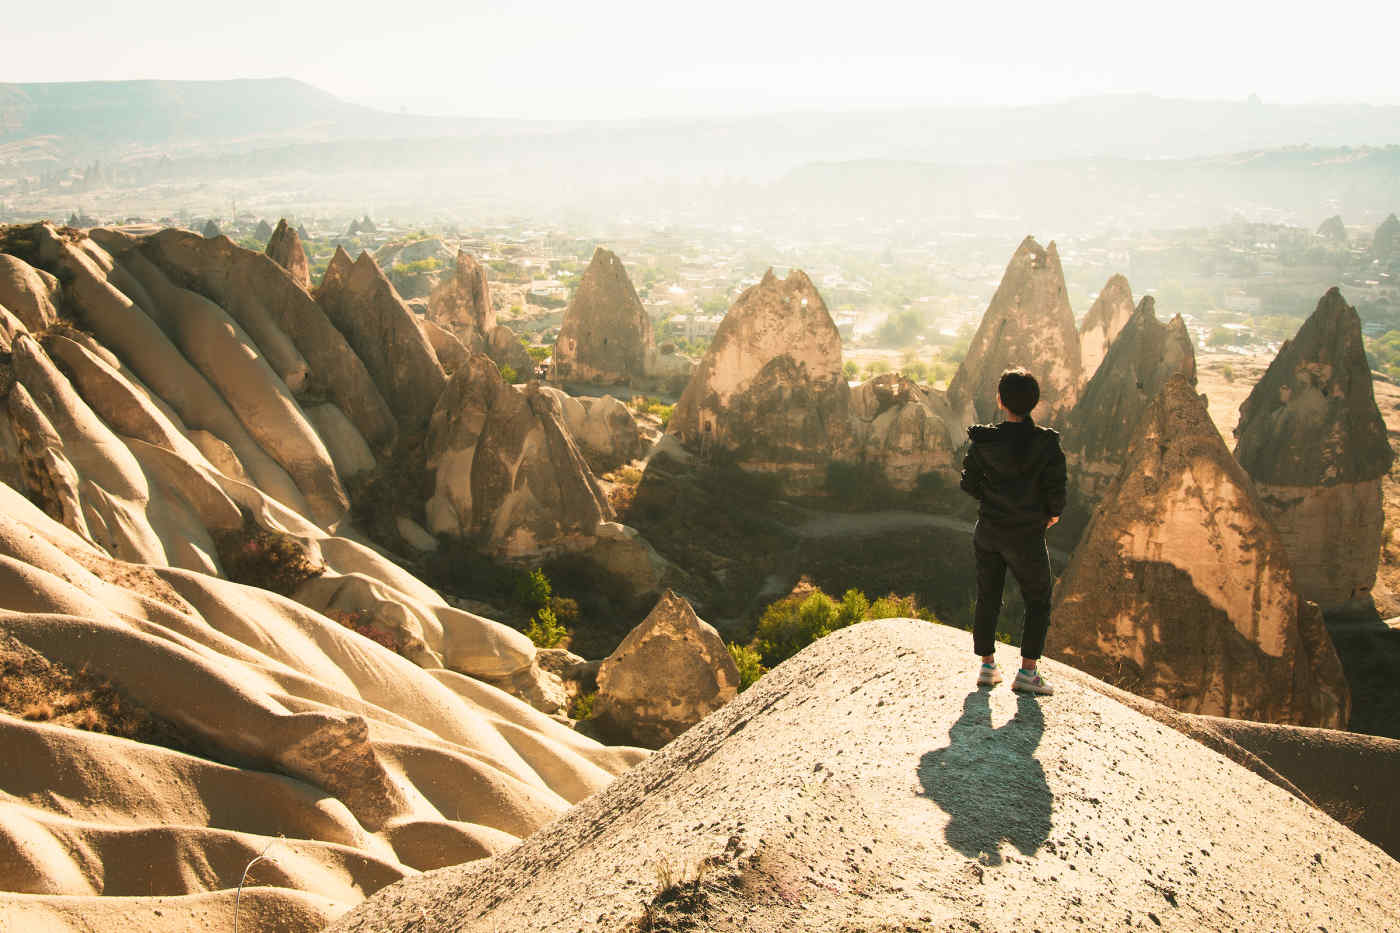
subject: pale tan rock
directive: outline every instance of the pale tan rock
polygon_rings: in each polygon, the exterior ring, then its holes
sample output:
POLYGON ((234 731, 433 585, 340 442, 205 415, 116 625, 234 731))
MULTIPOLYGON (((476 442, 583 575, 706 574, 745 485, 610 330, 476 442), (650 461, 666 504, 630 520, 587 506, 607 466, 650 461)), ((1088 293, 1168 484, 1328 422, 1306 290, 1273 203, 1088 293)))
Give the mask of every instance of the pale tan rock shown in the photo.
POLYGON ((419 524, 406 516, 398 516, 395 520, 395 527, 406 544, 420 552, 427 552, 436 551, 439 546, 436 538, 419 524))
POLYGON ((309 266, 305 251, 295 228, 289 226, 285 218, 282 218, 265 246, 265 253, 276 263, 286 269, 294 282, 304 289, 310 291, 309 266))
POLYGON ((22 334, 28 334, 29 330, 18 318, 7 310, 4 306, 0 304, 0 352, 9 353, 16 337, 22 334))
POLYGON ((452 332, 427 319, 417 319, 417 323, 432 347, 435 355, 446 374, 450 375, 463 365, 469 356, 469 351, 460 339, 452 332))
POLYGON ((558 402, 533 383, 522 391, 503 382, 495 363, 479 353, 453 375, 434 412, 427 442, 427 466, 434 476, 434 494, 426 509, 431 532, 468 538, 500 556, 515 557, 581 549, 591 544, 599 524, 613 515, 593 475, 564 426, 558 402))
POLYGON ((365 365, 393 411, 409 430, 423 430, 447 381, 443 369, 407 307, 369 254, 364 252, 352 263, 343 249, 339 247, 315 293, 316 301, 340 330, 365 365))
POLYGON ((1369 599, 1378 566, 1383 530, 1380 483, 1395 459, 1375 399, 1358 316, 1335 287, 1327 292, 1294 338, 1286 343, 1239 410, 1236 456, 1257 485, 1261 503, 1283 538, 1303 595, 1327 608, 1369 599))
POLYGON ((291 600, 201 574, 115 562, 45 516, 8 486, 0 496, 0 643, 76 670, 85 668, 115 684, 132 707, 154 711, 224 764, 123 739, 0 715, 0 744, 14 754, 0 776, 0 840, 15 857, 0 866, 2 916, 68 924, 96 917, 158 929, 191 929, 198 917, 231 917, 211 892, 233 894, 243 871, 261 853, 277 859, 275 870, 250 872, 241 921, 291 929, 301 895, 323 904, 322 919, 336 915, 374 890, 418 870, 494 855, 601 787, 645 754, 636 749, 604 748, 495 688, 448 671, 429 673, 291 600), (141 925, 168 910, 183 918, 183 925, 141 925), (250 909, 247 897, 256 889, 271 891, 264 906, 250 909), (104 905, 121 900, 127 911, 109 913, 104 905), (199 894, 210 898, 185 905, 180 897, 199 894))
POLYGON ((1079 327, 1082 372, 1086 380, 1092 379, 1113 341, 1135 311, 1130 284, 1122 274, 1115 274, 1107 280, 1079 327))
POLYGON ((132 454, 82 399, 33 337, 23 336, 16 341, 12 358, 18 384, 24 387, 53 434, 44 439, 48 449, 44 457, 61 456, 75 470, 78 478, 76 489, 90 539, 115 557, 161 566, 167 561, 160 541, 143 513, 151 495, 146 477, 132 454))
POLYGON ((37 269, 15 256, 0 252, 0 305, 5 307, 32 331, 41 331, 58 320, 57 304, 60 294, 60 287, 57 279, 46 271, 37 269))
POLYGON ((594 721, 603 731, 626 737, 629 744, 659 748, 738 695, 739 673, 719 632, 698 617, 688 601, 668 589, 650 613, 603 662, 598 672, 598 693, 594 708, 594 721))
MULTIPOLYGON (((362 361, 319 305, 292 279, 291 275, 268 256, 238 247, 226 239, 205 240, 185 231, 165 230, 142 240, 132 238, 128 248, 140 246, 144 254, 168 273, 192 278, 202 292, 223 306, 260 343, 280 343, 278 333, 287 337, 308 368, 307 387, 333 401, 350 418, 365 439, 374 446, 391 444, 397 429, 394 417, 362 361)), ((111 231, 95 230, 92 234, 113 250, 120 235, 111 231)), ((295 381, 295 374, 283 374, 290 387, 295 381)), ((296 367, 294 358, 284 364, 296 367)))
POLYGON ((307 420, 286 385, 256 349, 253 339, 218 305, 203 296, 176 286, 140 253, 131 250, 122 259, 171 322, 171 334, 187 358, 198 365, 264 452, 277 461, 295 481, 309 508, 308 515, 327 527, 343 517, 350 506, 326 447, 307 420))
POLYGON ((1110 346, 1106 357, 1095 371, 1066 420, 1061 442, 1073 475, 1078 509, 1089 510, 1096 504, 1121 469, 1125 455, 1137 436, 1137 427, 1142 416, 1172 374, 1180 373, 1194 386, 1197 377, 1192 339, 1179 314, 1164 326, 1155 316, 1155 299, 1145 296, 1110 346))
POLYGON ((484 350, 497 323, 485 269, 470 253, 460 250, 456 254, 454 271, 450 277, 445 277, 431 295, 428 304, 428 319, 433 323, 455 334, 467 349, 484 350))
POLYGON ((499 366, 510 366, 515 372, 517 382, 525 382, 533 378, 534 364, 528 352, 512 329, 506 325, 500 324, 493 328, 490 332, 485 351, 499 366))
MULTIPOLYGON (((333 933, 365 933, 414 927, 433 933, 459 929, 541 933, 697 926, 717 930, 1099 930, 1139 924, 1149 929, 1202 928, 1306 929, 1344 913, 1343 926, 1381 930, 1392 924, 1400 864, 1299 797, 1096 689, 1097 682, 1051 660, 1045 665, 1058 693, 1045 701, 970 684, 968 633, 912 620, 880 620, 851 626, 820 639, 597 795, 489 864, 456 867, 403 882, 360 906, 332 926, 333 933)), ((1004 667, 1017 663, 1013 647, 997 651, 1004 667)))
POLYGON ((780 473, 790 489, 817 489, 825 482, 826 466, 835 453, 850 451, 849 388, 843 374, 840 336, 818 292, 804 273, 796 269, 782 282, 769 270, 760 283, 741 294, 724 318, 711 345, 673 411, 667 430, 690 447, 710 446, 727 452, 742 468, 757 472, 780 473))
POLYGON ((128 365, 149 388, 172 406, 189 430, 207 430, 229 444, 260 489, 297 509, 310 510, 304 496, 288 473, 260 447, 234 412, 203 375, 196 370, 144 310, 108 282, 89 257, 46 225, 32 228, 43 260, 68 275, 67 298, 81 308, 85 322, 99 339, 128 365))
POLYGON ((921 477, 937 476, 942 483, 952 482, 957 473, 955 452, 957 447, 950 435, 948 421, 952 419, 945 405, 929 397, 911 381, 897 374, 882 374, 860 386, 851 393, 851 418, 853 438, 864 462, 877 465, 885 481, 895 490, 909 492, 917 488, 921 477))
POLYGON ((586 396, 574 397, 557 388, 544 386, 540 391, 553 397, 560 405, 566 426, 594 472, 601 474, 639 457, 643 452, 642 436, 635 417, 627 406, 611 396, 593 397, 586 396))
POLYGON ((560 676, 544 669, 537 662, 504 678, 486 678, 486 682, 522 700, 535 709, 548 715, 559 715, 565 712, 569 700, 560 676))
POLYGON ((340 476, 346 479, 374 469, 376 465, 376 459, 367 442, 346 415, 334 404, 326 403, 318 405, 308 405, 303 408, 304 413, 325 445, 340 476))
POLYGON ((1004 369, 1021 365, 1037 377, 1042 397, 1032 416, 1043 425, 1057 429, 1076 401, 1084 379, 1079 340, 1055 243, 1043 248, 1031 237, 1027 237, 1015 252, 971 342, 968 353, 951 380, 947 394, 952 411, 967 423, 988 423, 997 421, 997 384, 1004 369))
POLYGON ((600 246, 595 251, 563 316, 554 350, 554 377, 561 381, 609 385, 643 380, 649 374, 649 363, 656 353, 651 322, 620 259, 600 246))
POLYGON ((1347 723, 1350 701, 1346 680, 1317 606, 1300 597, 1283 543, 1267 520, 1246 475, 1224 445, 1203 402, 1184 375, 1173 374, 1142 417, 1135 440, 1057 586, 1047 651, 1091 674, 1182 711, 1291 724, 1341 728, 1347 723))

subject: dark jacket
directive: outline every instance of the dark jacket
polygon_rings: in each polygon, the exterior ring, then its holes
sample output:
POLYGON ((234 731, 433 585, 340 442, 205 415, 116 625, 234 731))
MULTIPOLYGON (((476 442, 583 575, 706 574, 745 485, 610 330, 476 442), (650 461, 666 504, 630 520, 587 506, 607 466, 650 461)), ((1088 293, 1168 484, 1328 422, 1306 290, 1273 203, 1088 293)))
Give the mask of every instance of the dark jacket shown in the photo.
POLYGON ((1025 421, 973 426, 967 430, 971 442, 964 459, 960 487, 980 501, 979 521, 1001 528, 1043 529, 1050 516, 1059 516, 1065 507, 1067 478, 1065 457, 1061 449, 1057 432, 1038 426, 1028 417, 1025 421))

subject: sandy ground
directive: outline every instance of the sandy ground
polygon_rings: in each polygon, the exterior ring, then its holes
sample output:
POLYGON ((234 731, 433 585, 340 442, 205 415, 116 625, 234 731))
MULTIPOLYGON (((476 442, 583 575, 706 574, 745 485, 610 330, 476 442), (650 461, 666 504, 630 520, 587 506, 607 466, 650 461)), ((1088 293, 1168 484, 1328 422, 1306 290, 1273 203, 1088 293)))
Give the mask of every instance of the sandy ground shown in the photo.
MULTIPOLYGON (((1131 929, 1294 930, 1390 929, 1400 925, 1393 894, 1400 886, 1400 865, 1312 805, 1093 688, 1090 679, 1052 661, 1045 665, 1059 692, 1040 699, 974 686, 966 633, 910 620, 880 620, 840 630, 784 663, 735 701, 512 850, 480 863, 439 870, 392 885, 330 927, 335 931, 564 931, 681 930, 822 931, 1131 929)), ((1013 664, 1012 649, 1002 650, 1003 667, 1013 664)))

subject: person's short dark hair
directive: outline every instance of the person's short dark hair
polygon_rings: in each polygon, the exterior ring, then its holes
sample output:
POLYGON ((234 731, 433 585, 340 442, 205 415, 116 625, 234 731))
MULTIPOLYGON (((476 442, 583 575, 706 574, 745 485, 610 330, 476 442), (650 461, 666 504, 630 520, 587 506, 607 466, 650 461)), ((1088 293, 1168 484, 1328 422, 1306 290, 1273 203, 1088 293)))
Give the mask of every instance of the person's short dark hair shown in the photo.
POLYGON ((998 386, 998 393, 1005 408, 1016 416, 1025 417, 1038 404, 1040 397, 1040 389, 1036 378, 1023 368, 1011 368, 1002 373, 998 386))

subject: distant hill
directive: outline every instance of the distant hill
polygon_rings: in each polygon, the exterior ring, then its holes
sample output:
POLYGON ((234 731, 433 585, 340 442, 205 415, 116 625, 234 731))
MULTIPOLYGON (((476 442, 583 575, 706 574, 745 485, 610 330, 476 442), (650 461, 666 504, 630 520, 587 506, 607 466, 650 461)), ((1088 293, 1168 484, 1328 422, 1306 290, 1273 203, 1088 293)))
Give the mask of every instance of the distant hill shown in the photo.
POLYGON ((1180 158, 1299 145, 1327 146, 1400 144, 1400 107, 1343 103, 1288 106, 1251 101, 1172 100, 1146 95, 1113 95, 1079 98, 1038 106, 960 107, 593 122, 482 120, 389 113, 350 103, 302 82, 281 78, 219 81, 149 81, 0 84, 0 146, 42 136, 62 137, 61 151, 88 158, 98 149, 185 145, 246 148, 253 140, 274 138, 283 142, 473 136, 512 137, 524 132, 567 161, 577 148, 601 158, 672 159, 739 176, 773 175, 808 162, 874 158, 963 163, 1082 158, 1180 158))

